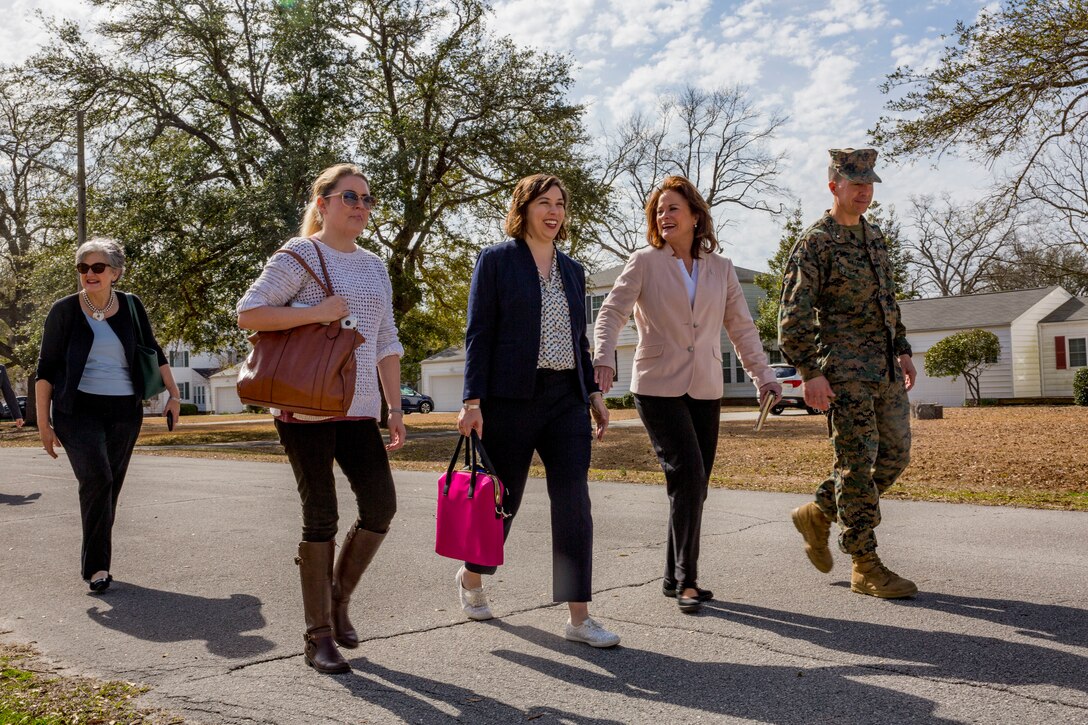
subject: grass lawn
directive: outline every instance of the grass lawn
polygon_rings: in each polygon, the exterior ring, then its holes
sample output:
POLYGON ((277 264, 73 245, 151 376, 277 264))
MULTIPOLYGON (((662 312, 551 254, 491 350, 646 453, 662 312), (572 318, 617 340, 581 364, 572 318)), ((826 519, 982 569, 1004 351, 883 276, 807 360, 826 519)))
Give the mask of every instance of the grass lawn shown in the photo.
MULTIPOLYGON (((913 421, 912 464, 887 495, 892 498, 1015 505, 1043 508, 1088 510, 1088 448, 1081 441, 1088 424, 1088 407, 1003 407, 999 408, 945 408, 945 420, 913 421)), ((723 422, 711 485, 722 488, 809 493, 831 470, 831 450, 824 416, 785 416, 771 418, 760 434, 753 433, 750 421, 723 422)), ((161 418, 148 418, 139 445, 163 448, 163 454, 255 460, 284 461, 279 445, 243 445, 247 442, 275 442, 276 433, 267 416, 196 416, 184 419, 175 432, 167 432, 161 418), (181 445, 197 447, 194 451, 174 448, 181 445), (209 444, 236 444, 228 448, 209 444)), ((592 479, 661 485, 664 479, 643 428, 611 428, 604 441, 594 446, 591 473, 592 479)), ((407 415, 409 445, 391 456, 395 468, 438 472, 445 469, 453 449, 451 437, 436 435, 454 430, 455 414, 407 415)), ((11 423, 1 423, 0 446, 37 446, 35 430, 16 431, 11 423)), ((612 410, 613 420, 637 417, 633 410, 612 410)), ((531 475, 544 475, 538 461, 531 475)))

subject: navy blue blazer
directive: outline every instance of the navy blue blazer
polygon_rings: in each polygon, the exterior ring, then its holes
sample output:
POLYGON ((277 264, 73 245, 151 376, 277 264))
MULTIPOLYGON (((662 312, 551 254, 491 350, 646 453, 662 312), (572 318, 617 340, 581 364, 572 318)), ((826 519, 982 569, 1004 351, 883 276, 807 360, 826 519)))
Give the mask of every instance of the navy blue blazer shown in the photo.
MULTIPOLYGON (((537 268, 527 242, 512 239, 486 248, 479 255, 472 278, 468 302, 465 377, 463 399, 485 399, 491 397, 527 399, 533 398, 540 342, 542 301, 537 268)), ((585 290, 585 273, 582 265, 557 249, 558 265, 570 312, 571 336, 582 397, 588 403, 588 395, 599 390, 595 382, 586 331, 585 290)))

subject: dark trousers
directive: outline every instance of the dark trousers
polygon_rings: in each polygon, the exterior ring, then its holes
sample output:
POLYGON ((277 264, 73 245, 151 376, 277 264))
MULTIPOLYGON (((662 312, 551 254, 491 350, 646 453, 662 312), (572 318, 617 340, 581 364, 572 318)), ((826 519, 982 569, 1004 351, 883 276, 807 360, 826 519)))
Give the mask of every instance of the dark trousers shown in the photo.
MULTIPOLYGON (((587 403, 582 400, 578 382, 573 371, 538 370, 532 399, 485 398, 482 403, 484 447, 506 492, 503 507, 511 516, 504 521, 504 535, 508 537, 523 496, 534 451, 538 453, 545 469, 551 511, 553 602, 589 602, 592 598, 592 521, 588 482, 592 438, 587 403)), ((497 568, 466 563, 466 569, 479 574, 493 574, 497 568)))
POLYGON ((637 410, 649 434, 650 439, 666 478, 666 488, 670 503, 665 572, 664 578, 685 588, 697 585, 702 513, 707 493, 709 476, 715 459, 720 419, 720 399, 702 400, 685 395, 680 397, 666 397, 635 395, 637 410))
POLYGON ((112 554, 112 531, 119 496, 143 419, 142 405, 137 396, 103 396, 78 392, 73 412, 53 411, 53 426, 77 478, 82 524, 81 574, 88 581, 96 571, 110 571, 112 554))
POLYGON ((334 460, 347 478, 355 495, 358 509, 358 527, 376 533, 386 533, 396 511, 396 494, 384 442, 376 420, 362 420, 309 423, 286 423, 276 419, 275 425, 292 467, 302 503, 303 523, 302 541, 325 542, 334 540, 337 532, 338 515, 333 466, 334 460))

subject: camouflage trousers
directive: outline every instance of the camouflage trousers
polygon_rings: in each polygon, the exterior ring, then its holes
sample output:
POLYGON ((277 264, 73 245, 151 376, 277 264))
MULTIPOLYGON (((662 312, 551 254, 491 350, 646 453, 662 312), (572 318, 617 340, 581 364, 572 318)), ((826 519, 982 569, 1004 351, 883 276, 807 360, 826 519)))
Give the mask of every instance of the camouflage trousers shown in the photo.
POLYGON ((911 438, 908 396, 902 382, 886 382, 845 381, 831 385, 835 395, 828 416, 828 427, 835 453, 834 472, 818 487, 815 499, 820 509, 840 526, 839 547, 845 553, 855 556, 872 552, 877 545, 874 529, 880 522, 880 496, 891 486, 909 463, 911 438))

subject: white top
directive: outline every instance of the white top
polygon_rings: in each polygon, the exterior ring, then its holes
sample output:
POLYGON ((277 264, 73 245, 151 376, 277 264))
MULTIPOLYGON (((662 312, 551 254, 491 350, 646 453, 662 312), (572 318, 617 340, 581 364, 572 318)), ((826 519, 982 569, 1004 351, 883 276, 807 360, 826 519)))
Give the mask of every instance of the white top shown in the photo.
POLYGON ((106 320, 97 320, 83 312, 95 336, 77 389, 86 393, 107 396, 130 396, 135 394, 127 360, 122 342, 106 320))
POLYGON ((676 261, 680 268, 686 287, 690 306, 694 309, 694 304, 697 286, 698 271, 699 259, 693 259, 692 271, 689 276, 683 260, 677 257, 676 261))
MULTIPOLYGON (((334 292, 347 300, 350 314, 357 320, 357 328, 365 342, 356 349, 357 373, 355 395, 346 416, 378 418, 380 413, 380 394, 376 366, 379 361, 391 355, 403 356, 404 350, 399 340, 393 316, 391 283, 385 265, 377 255, 358 247, 350 252, 340 252, 318 241, 325 260, 334 292)), ((318 305, 327 296, 318 284, 292 256, 277 253, 270 259, 259 277, 237 303, 237 312, 268 306, 285 306, 293 302, 308 306, 318 305)), ((292 238, 284 247, 302 256, 317 275, 322 276, 321 265, 311 240, 304 238, 292 238)))

